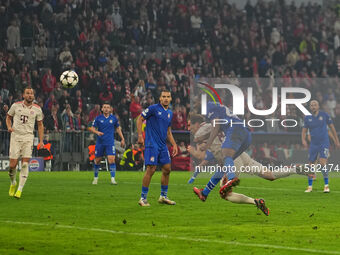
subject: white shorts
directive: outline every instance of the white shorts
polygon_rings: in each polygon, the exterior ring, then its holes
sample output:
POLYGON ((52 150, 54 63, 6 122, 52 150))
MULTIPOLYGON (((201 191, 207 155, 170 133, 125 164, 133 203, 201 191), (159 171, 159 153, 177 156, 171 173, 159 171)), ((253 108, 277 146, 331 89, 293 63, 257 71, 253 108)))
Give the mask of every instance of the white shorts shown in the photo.
POLYGON ((30 158, 32 157, 33 145, 33 140, 25 141, 18 141, 14 138, 13 140, 11 136, 10 142, 9 157, 11 159, 19 159, 20 157, 25 158, 30 158))

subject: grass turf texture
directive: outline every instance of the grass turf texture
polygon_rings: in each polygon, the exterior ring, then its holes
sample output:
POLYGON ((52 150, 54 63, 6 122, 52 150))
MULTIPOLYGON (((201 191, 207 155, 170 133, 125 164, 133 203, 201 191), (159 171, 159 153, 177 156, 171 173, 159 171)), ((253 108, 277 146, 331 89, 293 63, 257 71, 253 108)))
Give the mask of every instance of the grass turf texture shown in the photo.
MULTIPOLYGON (((137 204, 140 195, 143 172, 117 172, 118 186, 110 185, 109 173, 100 172, 98 185, 92 185, 92 172, 50 172, 31 173, 20 200, 8 197, 9 179, 7 173, 0 171, 0 254, 186 254, 312 254, 340 254, 339 210, 340 179, 333 175, 330 179, 331 194, 322 193, 323 181, 320 175, 314 185, 314 191, 308 194, 304 193, 307 183, 306 178, 297 176, 271 182, 258 178, 249 177, 244 174, 240 185, 235 191, 257 198, 264 198, 270 210, 268 218, 253 206, 233 204, 219 198, 217 186, 204 204, 192 192, 193 185, 186 184, 191 173, 185 172, 173 172, 170 178, 169 197, 178 203, 174 206, 161 205, 157 202, 160 192, 160 172, 154 174, 148 197, 151 208, 142 208, 137 204)), ((208 181, 207 177, 197 179, 194 185, 201 187, 208 181)))

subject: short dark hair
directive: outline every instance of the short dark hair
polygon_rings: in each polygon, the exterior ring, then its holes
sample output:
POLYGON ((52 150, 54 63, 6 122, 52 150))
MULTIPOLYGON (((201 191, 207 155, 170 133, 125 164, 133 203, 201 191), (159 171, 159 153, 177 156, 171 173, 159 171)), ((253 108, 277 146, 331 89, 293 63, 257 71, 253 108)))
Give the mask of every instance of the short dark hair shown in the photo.
POLYGON ((111 106, 111 103, 107 101, 104 101, 102 104, 102 106, 106 104, 111 106))
POLYGON ((202 115, 198 114, 192 114, 190 117, 191 124, 200 123, 204 122, 205 120, 205 119, 202 115))
POLYGON ((35 90, 30 86, 27 86, 23 88, 23 93, 24 93, 26 89, 32 89, 35 94, 35 90))
POLYGON ((166 93, 171 93, 170 90, 166 89, 162 89, 160 93, 160 97, 163 92, 166 93))

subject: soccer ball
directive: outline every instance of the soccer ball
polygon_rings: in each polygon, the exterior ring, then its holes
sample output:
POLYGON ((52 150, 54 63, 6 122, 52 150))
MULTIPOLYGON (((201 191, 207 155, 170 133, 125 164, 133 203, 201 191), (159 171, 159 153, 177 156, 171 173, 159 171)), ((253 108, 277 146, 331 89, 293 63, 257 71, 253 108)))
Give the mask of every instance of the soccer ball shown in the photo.
POLYGON ((79 80, 78 76, 76 72, 71 70, 67 70, 62 73, 60 77, 60 81, 64 88, 72 88, 76 86, 79 80))

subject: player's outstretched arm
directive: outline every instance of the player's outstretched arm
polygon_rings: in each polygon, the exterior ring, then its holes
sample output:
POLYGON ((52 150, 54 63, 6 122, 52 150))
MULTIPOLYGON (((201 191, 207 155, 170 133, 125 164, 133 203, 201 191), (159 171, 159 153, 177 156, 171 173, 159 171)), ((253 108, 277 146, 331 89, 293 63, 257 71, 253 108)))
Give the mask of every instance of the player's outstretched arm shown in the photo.
POLYGON ((125 147, 125 141, 122 131, 121 127, 120 126, 117 128, 117 132, 121 139, 121 147, 125 147))
POLYGON ((308 146, 306 139, 307 128, 303 128, 302 131, 301 137, 302 143, 305 148, 309 147, 308 146))
POLYGON ((168 127, 167 133, 167 137, 173 147, 173 151, 172 155, 173 157, 177 155, 178 151, 178 148, 176 143, 174 139, 172 134, 171 127, 168 127))
POLYGON ((144 143, 144 141, 142 131, 142 126, 143 122, 145 119, 140 115, 137 119, 137 125, 138 139, 138 143, 143 145, 144 143))
POLYGON ((333 136, 334 142, 337 148, 339 148, 340 146, 339 140, 338 137, 334 124, 330 124, 329 126, 332 134, 333 136))
POLYGON ((44 134, 44 127, 42 119, 41 121, 37 121, 39 141, 40 145, 40 148, 43 148, 44 144, 43 142, 44 134))
POLYGON ((11 132, 9 133, 13 132, 12 123, 13 117, 7 114, 6 119, 6 124, 8 132, 11 132))

